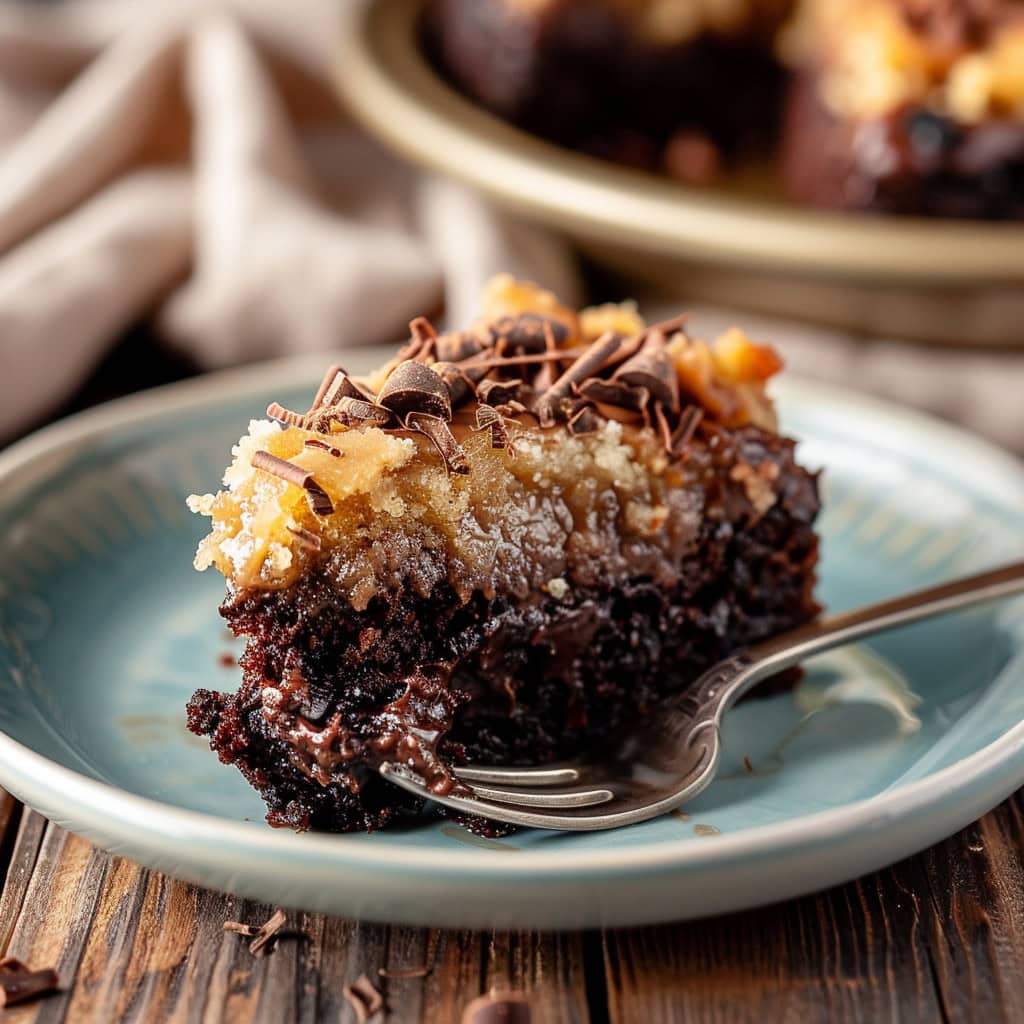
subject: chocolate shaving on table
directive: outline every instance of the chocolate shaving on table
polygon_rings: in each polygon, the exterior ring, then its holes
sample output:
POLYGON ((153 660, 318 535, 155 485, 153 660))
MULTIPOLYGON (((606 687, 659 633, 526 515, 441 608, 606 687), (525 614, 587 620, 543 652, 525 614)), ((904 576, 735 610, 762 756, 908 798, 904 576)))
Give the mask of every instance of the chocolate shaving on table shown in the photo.
POLYGON ((392 370, 377 395, 377 403, 403 419, 410 413, 422 413, 447 420, 451 419, 452 411, 451 397, 444 381, 438 373, 423 364, 408 360, 401 363, 392 370))
POLYGON ((665 350, 666 337, 659 331, 649 333, 639 351, 616 369, 611 380, 633 387, 646 389, 651 399, 662 404, 673 413, 679 410, 679 385, 674 365, 665 350))
POLYGON ((274 942, 284 926, 287 919, 284 910, 278 909, 265 923, 258 928, 249 947, 249 952, 255 956, 260 956, 272 951, 274 942))
POLYGON ((354 1010, 360 1023, 364 1024, 383 1009, 384 1005, 383 998, 367 976, 364 974, 343 989, 343 994, 354 1010))
POLYGON ((340 449, 316 438, 312 438, 304 440, 304 446, 325 451, 333 457, 337 458, 341 458, 345 455, 340 449))
POLYGON ((253 456, 251 461, 254 468, 263 470, 305 490, 310 506, 314 513, 320 516, 331 515, 334 510, 333 503, 327 494, 314 478, 313 474, 299 466, 264 451, 257 451, 253 456))
POLYGON ((447 423, 440 417, 421 412, 413 412, 406 415, 406 426, 423 434, 429 438, 439 453, 449 473, 464 475, 469 473, 469 467, 465 452, 455 439, 447 423))
POLYGON ((432 972, 427 966, 417 966, 419 967, 393 968, 382 967, 378 968, 378 976, 385 979, 392 979, 396 980, 403 979, 425 978, 432 972))
POLYGON ((617 351, 621 348, 622 339, 608 332, 593 342, 539 398, 535 406, 542 426, 552 426, 557 420, 561 412, 561 401, 568 397, 574 385, 578 385, 595 372, 617 351))
POLYGON ((528 1000, 525 994, 520 992, 497 992, 493 991, 472 1001, 463 1011, 462 1024, 531 1024, 532 1017, 528 1000))
POLYGON ((54 969, 32 970, 20 960, 10 957, 0 960, 0 1008, 25 1002, 56 991, 59 986, 59 979, 54 969))

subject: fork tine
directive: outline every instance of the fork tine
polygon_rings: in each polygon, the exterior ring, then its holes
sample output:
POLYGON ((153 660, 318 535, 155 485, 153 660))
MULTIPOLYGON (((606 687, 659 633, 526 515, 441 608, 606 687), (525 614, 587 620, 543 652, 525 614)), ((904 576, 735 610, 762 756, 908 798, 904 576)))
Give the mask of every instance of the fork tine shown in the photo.
POLYGON ((571 807, 587 807, 606 803, 614 798, 614 794, 608 789, 598 789, 552 792, 544 791, 538 792, 507 790, 475 785, 470 787, 477 798, 491 800, 500 803, 526 807, 566 808, 571 807))
POLYGON ((580 781, 581 776, 579 771, 574 767, 520 768, 465 766, 454 769, 456 776, 462 781, 475 783, 479 782, 513 786, 538 787, 560 785, 571 785, 580 781))

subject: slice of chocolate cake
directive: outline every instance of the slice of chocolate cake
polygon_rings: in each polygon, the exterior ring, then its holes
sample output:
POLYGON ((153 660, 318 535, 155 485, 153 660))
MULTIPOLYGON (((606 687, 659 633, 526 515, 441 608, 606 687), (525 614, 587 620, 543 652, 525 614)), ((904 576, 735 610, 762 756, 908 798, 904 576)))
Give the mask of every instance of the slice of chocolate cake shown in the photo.
POLYGON ((196 568, 217 567, 229 580, 222 612, 233 632, 247 638, 242 685, 235 695, 198 690, 189 705, 189 725, 262 793, 271 824, 342 831, 379 828, 419 810, 416 800, 378 776, 381 760, 402 759, 442 792, 453 786, 452 766, 470 762, 534 764, 584 752, 608 741, 634 717, 657 715, 659 704, 736 647, 798 625, 814 615, 816 479, 794 461, 794 442, 779 435, 764 383, 781 365, 774 353, 733 329, 711 344, 689 337, 681 319, 648 327, 628 304, 573 312, 536 287, 502 276, 489 285, 483 317, 467 331, 438 335, 425 319, 412 322, 412 339, 391 363, 367 379, 331 369, 308 413, 272 406, 238 443, 221 493, 190 497, 191 508, 212 517, 212 532, 199 545, 196 568))
POLYGON ((797 72, 783 134, 783 175, 792 196, 818 206, 915 215, 1001 219, 1024 219, 1024 4, 1019 0, 962 0, 803 0, 797 19, 784 39, 784 49, 797 72))
POLYGON ((503 118, 554 142, 625 164, 662 171, 694 184, 713 178, 722 160, 763 148, 776 136, 785 76, 771 49, 773 34, 792 5, 791 0, 429 0, 424 29, 425 42, 434 62, 460 89, 503 118))

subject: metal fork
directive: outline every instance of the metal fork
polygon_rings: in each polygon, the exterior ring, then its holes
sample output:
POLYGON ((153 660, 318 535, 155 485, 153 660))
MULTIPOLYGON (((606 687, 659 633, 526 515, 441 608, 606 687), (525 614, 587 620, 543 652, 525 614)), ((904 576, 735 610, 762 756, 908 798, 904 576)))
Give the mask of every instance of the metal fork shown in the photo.
POLYGON ((794 666, 809 657, 880 632, 984 602, 1024 592, 1024 561, 848 612, 807 625, 738 652, 709 670, 662 712, 652 716, 604 757, 535 768, 465 767, 455 770, 460 784, 446 795, 435 794, 409 766, 394 761, 380 766, 382 775, 402 788, 455 810, 513 825, 569 831, 602 830, 637 823, 670 812, 705 789, 716 775, 721 753, 720 726, 725 712, 758 682, 794 666))

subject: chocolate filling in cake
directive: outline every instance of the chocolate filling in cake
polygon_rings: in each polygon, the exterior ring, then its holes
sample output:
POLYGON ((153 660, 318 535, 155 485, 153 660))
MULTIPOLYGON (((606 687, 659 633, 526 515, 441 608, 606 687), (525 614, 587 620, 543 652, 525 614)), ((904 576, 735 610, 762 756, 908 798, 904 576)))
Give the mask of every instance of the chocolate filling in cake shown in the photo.
POLYGON ((417 800, 378 776, 379 763, 398 760, 419 772, 440 794, 457 785, 451 766, 466 763, 538 764, 600 748, 737 647, 799 624, 814 616, 816 478, 794 462, 793 442, 777 434, 763 381, 779 367, 773 353, 733 330, 712 345, 688 337, 680 320, 648 328, 629 307, 569 312, 545 292, 505 279, 491 285, 485 317, 469 331, 438 336, 425 321, 413 322, 411 341, 395 361, 367 380, 332 370, 308 414, 270 406, 280 425, 255 422, 238 446, 222 493, 191 498, 192 507, 213 517, 213 531, 200 547, 197 566, 216 565, 230 580, 222 612, 233 632, 247 638, 241 688, 233 695, 198 689, 188 708, 189 725, 261 792, 272 824, 337 831, 374 830, 421 811, 417 800))

